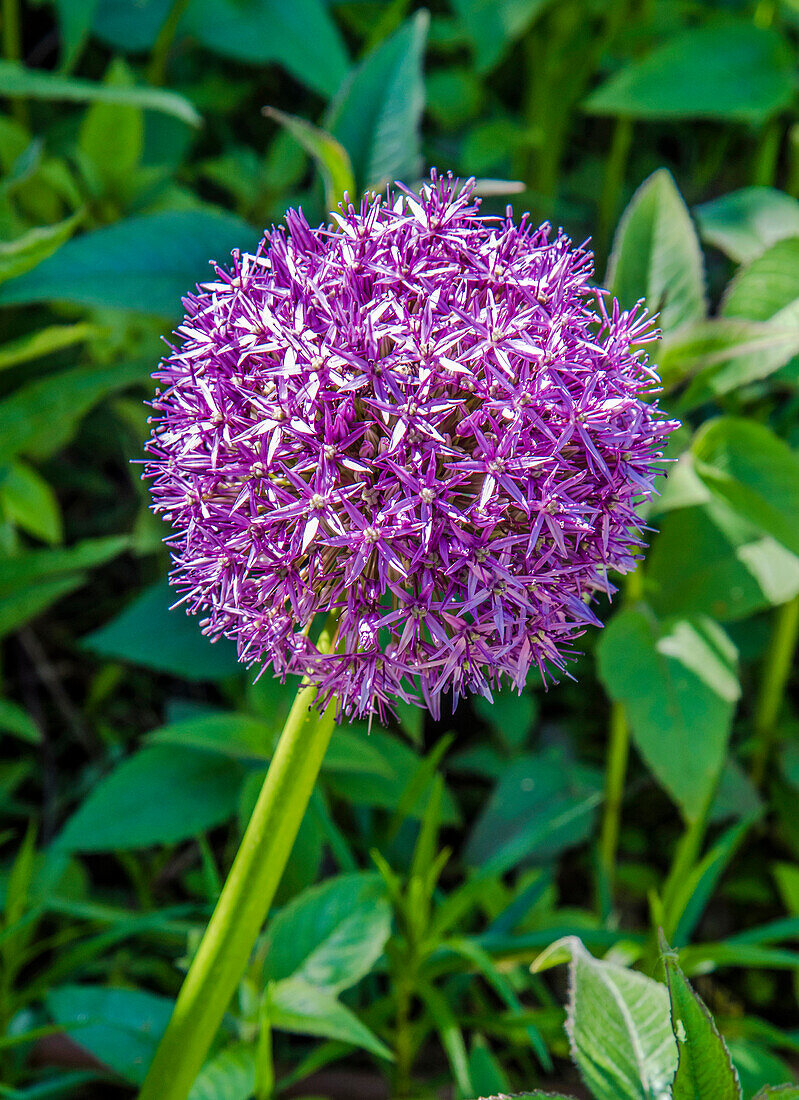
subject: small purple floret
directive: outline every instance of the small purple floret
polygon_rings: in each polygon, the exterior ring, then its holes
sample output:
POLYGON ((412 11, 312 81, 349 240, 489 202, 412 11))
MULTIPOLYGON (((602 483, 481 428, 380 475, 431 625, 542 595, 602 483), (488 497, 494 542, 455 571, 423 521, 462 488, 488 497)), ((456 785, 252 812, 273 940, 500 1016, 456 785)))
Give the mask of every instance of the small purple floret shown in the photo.
POLYGON ((606 573, 632 571, 642 547, 635 505, 651 496, 671 428, 650 398, 659 382, 641 347, 656 336, 651 320, 640 307, 627 312, 590 285, 594 257, 548 227, 479 216, 471 185, 434 175, 420 197, 404 190, 342 207, 334 225, 312 230, 300 211, 289 211, 285 227, 268 232, 255 255, 234 255, 232 267, 188 297, 178 345, 159 368, 147 470, 157 510, 172 524, 173 582, 207 634, 235 638, 241 661, 271 663, 277 675, 303 674, 320 687, 320 705, 335 696, 342 714, 384 714, 399 700, 423 703, 437 716, 442 695, 489 694, 507 678, 521 691, 533 663, 545 678, 564 668, 576 637, 597 620, 588 603, 596 592, 613 592, 606 573), (313 639, 331 609, 339 615, 335 653, 320 654, 313 639))

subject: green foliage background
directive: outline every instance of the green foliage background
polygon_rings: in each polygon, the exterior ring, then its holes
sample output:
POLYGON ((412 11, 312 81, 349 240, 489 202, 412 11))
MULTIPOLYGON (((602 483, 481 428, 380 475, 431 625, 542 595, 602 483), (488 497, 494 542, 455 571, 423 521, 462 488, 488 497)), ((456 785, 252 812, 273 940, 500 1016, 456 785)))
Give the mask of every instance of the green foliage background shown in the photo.
POLYGON ((241 673, 229 646, 207 644, 194 621, 170 609, 166 558, 136 463, 147 431, 148 378, 181 311, 181 296, 234 248, 253 249, 264 228, 297 203, 318 223, 343 193, 422 179, 431 166, 476 178, 488 212, 513 205, 595 244, 598 276, 627 307, 642 297, 660 314, 663 405, 685 423, 671 445, 672 473, 646 516, 652 546, 563 685, 468 703, 440 725, 408 707, 392 729, 338 728, 265 934, 190 1100, 265 1100, 279 1094, 430 1096, 450 1085, 461 1098, 539 1088, 604 1098, 737 1097, 799 1078, 799 730, 794 657, 799 629, 799 138, 796 85, 799 9, 794 0, 434 0, 42 0, 0 5, 0 891, 0 1097, 123 1097, 140 1084, 233 855, 291 700, 292 688, 241 673), (717 1019, 718 1030, 683 975, 688 975, 717 1019))

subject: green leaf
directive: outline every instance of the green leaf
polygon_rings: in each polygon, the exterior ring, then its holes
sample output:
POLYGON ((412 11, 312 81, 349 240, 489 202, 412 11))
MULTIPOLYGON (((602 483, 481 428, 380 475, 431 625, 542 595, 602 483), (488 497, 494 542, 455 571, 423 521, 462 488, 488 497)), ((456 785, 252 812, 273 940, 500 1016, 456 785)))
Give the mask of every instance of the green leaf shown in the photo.
POLYGON ((335 994, 353 985, 368 973, 382 952, 391 930, 391 910, 382 880, 378 874, 353 873, 335 877, 303 893, 277 914, 269 925, 266 939, 265 978, 270 981, 295 980, 335 994))
POLYGON ((657 357, 659 373, 665 389, 670 390, 686 382, 685 389, 669 404, 679 416, 743 386, 762 380, 786 365, 799 351, 799 325, 783 317, 782 321, 760 322, 734 318, 706 320, 680 329, 678 333, 664 339, 659 348, 657 357))
POLYGON ((0 728, 3 732, 10 733, 31 744, 36 745, 41 744, 42 736, 41 731, 31 716, 20 707, 8 700, 0 699, 0 728))
POLYGON ((21 626, 35 618, 50 606, 86 582, 87 578, 84 573, 76 573, 68 576, 46 581, 15 591, 9 595, 0 597, 0 638, 16 630, 21 626))
POLYGON ((391 1052, 351 1011, 338 1001, 330 990, 316 987, 305 982, 300 978, 290 978, 276 983, 269 988, 269 1017, 272 1028, 298 1034, 324 1037, 357 1046, 369 1051, 386 1060, 392 1060, 391 1052))
POLYGON ((328 98, 336 92, 347 74, 349 62, 345 46, 323 0, 250 0, 246 3, 236 0, 192 0, 181 26, 181 31, 190 33, 208 49, 220 55, 261 66, 276 60, 303 84, 328 98))
POLYGON ((799 237, 788 237, 773 244, 739 272, 729 285, 722 304, 722 311, 725 317, 747 318, 758 321, 781 321, 796 326, 799 319, 796 303, 799 298, 799 237))
MULTIPOLYGON (((144 117, 141 107, 118 103, 96 102, 88 110, 82 122, 79 137, 79 148, 91 163, 94 173, 108 192, 124 196, 128 193, 133 175, 140 164, 144 145, 144 117)), ((124 61, 116 59, 110 63, 104 78, 105 87, 132 88, 133 76, 124 61)))
POLYGON ((130 0, 98 0, 96 14, 92 29, 94 34, 114 49, 122 52, 141 53, 149 51, 154 44, 160 30, 169 14, 174 0, 142 0, 132 5, 130 0))
POLYGON ((522 36, 527 29, 548 4, 550 0, 453 0, 453 7, 473 49, 477 71, 482 74, 490 71, 502 57, 515 40, 522 36))
POLYGON ((213 644, 201 634, 197 619, 190 618, 181 607, 169 611, 177 595, 167 584, 161 582, 146 590, 110 623, 83 639, 84 647, 98 656, 108 659, 126 661, 193 681, 225 678, 240 670, 233 645, 224 639, 213 644))
POLYGON ((39 378, 21 387, 0 403, 0 421, 4 425, 0 437, 0 463, 23 453, 39 459, 48 457, 70 441, 82 418, 105 397, 118 390, 147 380, 153 365, 134 362, 84 366, 62 371, 39 378))
POLYGON ((254 1091, 256 1071, 255 1062, 256 1054, 254 1045, 231 1045, 222 1050, 206 1063, 195 1080, 187 1100, 250 1100, 254 1091))
POLYGON ((752 186, 730 193, 696 207, 694 212, 703 240, 719 249, 737 263, 750 263, 776 242, 785 238, 799 236, 799 202, 793 197, 774 188, 762 186, 752 186))
POLYGON ((0 471, 0 511, 9 521, 29 534, 51 544, 59 542, 63 537, 63 527, 61 513, 56 496, 49 484, 31 467, 21 462, 11 464, 4 475, 0 471))
POLYGON ((82 216, 79 212, 52 226, 31 229, 21 237, 9 242, 0 242, 0 284, 15 279, 36 268, 60 249, 71 236, 82 216))
POLYGON ((799 460, 792 450, 768 428, 752 421, 734 417, 721 417, 705 424, 695 436, 692 447, 696 472, 714 495, 720 498, 745 520, 776 540, 790 552, 799 555, 799 532, 795 520, 799 512, 799 460))
POLYGON ((92 787, 86 798, 67 822, 57 841, 60 849, 91 852, 125 850, 175 843, 191 838, 230 819, 235 815, 244 772, 238 764, 217 755, 164 745, 145 748, 124 760, 92 787))
POLYGON ((352 202, 356 197, 356 187, 350 158, 343 146, 326 131, 312 125, 303 119, 270 107, 264 109, 264 113, 283 126, 314 160, 323 178, 325 189, 325 202, 329 211, 335 209, 342 200, 346 192, 352 202))
POLYGON ((784 1100, 799 1100, 799 1086, 792 1084, 787 1084, 778 1086, 768 1086, 758 1092, 754 1100, 784 1100))
POLYGON ((669 1022, 667 989, 662 984, 622 966, 593 958, 575 936, 557 945, 567 949, 570 957, 569 999, 566 1025, 573 1057, 596 1100, 660 1100, 668 1095, 668 1085, 676 1067, 677 1054, 669 1022))
POLYGON ((639 299, 644 299, 650 312, 659 314, 659 324, 664 333, 669 333, 683 325, 702 320, 706 313, 703 260, 697 237, 687 208, 671 176, 665 169, 660 169, 644 182, 635 194, 623 215, 615 236, 605 283, 625 308, 631 308, 639 299))
POLYGON ((173 1002, 166 998, 138 990, 70 985, 52 989, 45 998, 47 1008, 55 1022, 64 1026, 72 1040, 125 1080, 137 1085, 143 1082, 147 1069, 172 1012, 173 1002))
POLYGON ((29 551, 6 557, 0 557, 0 597, 7 596, 19 590, 24 590, 32 585, 80 570, 91 568, 104 563, 119 555, 130 545, 127 536, 109 536, 96 539, 85 540, 67 548, 29 551))
POLYGON ((37 99, 88 103, 95 102, 114 103, 162 112, 171 115, 193 126, 200 126, 201 119, 190 102, 182 96, 162 89, 146 87, 122 87, 102 84, 80 79, 58 75, 48 71, 28 68, 17 62, 0 60, 0 95, 37 99))
POLYGON ((679 1053, 678 1064, 672 1086, 672 1100, 701 1100, 711 1096, 716 1100, 740 1100, 741 1094, 739 1082, 728 1051, 707 1008, 691 987, 677 963, 676 954, 665 948, 663 959, 666 971, 671 1009, 672 1026, 679 1053))
POLYGON ((83 235, 70 242, 32 272, 0 287, 0 305, 56 300, 101 307, 110 307, 172 318, 181 317, 183 310, 181 299, 199 280, 212 278, 209 259, 225 264, 236 246, 244 249, 254 244, 255 232, 237 217, 209 209, 156 213, 128 219, 83 235))
POLYGON ((776 30, 754 26, 750 21, 740 20, 687 30, 615 74, 588 97, 583 106, 591 113, 637 119, 709 118, 759 124, 792 103, 795 91, 792 57, 787 45, 776 30))
POLYGON ((419 129, 424 102, 422 64, 429 19, 427 11, 419 11, 398 30, 369 53, 354 71, 327 113, 324 125, 348 152, 359 190, 382 187, 393 180, 413 180, 418 173, 420 164, 420 140, 419 129))
POLYGON ((782 1097, 786 1100, 799 1100, 799 1088, 794 1085, 780 1086, 769 1089, 769 1082, 795 1079, 790 1066, 772 1051, 760 1043, 739 1038, 727 1040, 728 1049, 739 1078, 744 1098, 755 1097, 759 1089, 761 1097, 782 1097))
POLYGON ((612 699, 625 703, 635 744, 656 777, 681 807, 688 820, 701 812, 718 779, 725 758, 735 707, 740 691, 736 670, 736 651, 725 634, 712 620, 696 617, 659 622, 649 610, 626 609, 617 614, 603 632, 598 648, 599 676, 612 699))
POLYGON ((99 0, 55 0, 59 28, 60 50, 60 69, 70 71, 79 58, 90 31, 99 0))
POLYGON ((21 336, 0 346, 0 371, 52 354, 90 339, 101 331, 96 326, 81 322, 69 325, 54 325, 21 336))
POLYGON ((564 851, 585 841, 593 829, 598 803, 597 796, 602 789, 602 777, 600 771, 569 760, 562 751, 552 749, 535 755, 523 755, 508 764, 473 827, 464 854, 467 863, 480 867, 502 858, 504 852, 513 849, 520 859, 541 862, 552 860, 564 851))
POLYGON ((721 501, 711 500, 704 505, 683 508, 670 512, 659 521, 660 529, 648 558, 645 582, 648 599, 658 616, 708 615, 723 622, 740 620, 758 611, 784 603, 799 592, 799 559, 753 525, 743 520, 721 501))

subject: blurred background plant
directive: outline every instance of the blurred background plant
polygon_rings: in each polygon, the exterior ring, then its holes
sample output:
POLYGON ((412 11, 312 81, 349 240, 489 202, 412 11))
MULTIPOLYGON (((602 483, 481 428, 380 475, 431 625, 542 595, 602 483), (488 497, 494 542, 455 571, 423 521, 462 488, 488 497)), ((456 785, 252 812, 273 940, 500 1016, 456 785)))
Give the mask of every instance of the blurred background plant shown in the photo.
MULTIPOLYGON (((716 1017, 747 1099, 765 1085, 797 1079, 799 1063, 799 729, 793 660, 799 628, 799 150, 796 91, 799 9, 792 0, 701 4, 671 0, 438 0, 424 8, 407 0, 2 0, 0 81, 0 733, 0 1097, 125 1097, 141 1082, 251 807, 292 693, 265 676, 253 686, 227 646, 206 644, 194 621, 168 609, 167 561, 134 459, 146 434, 148 380, 187 291, 235 247, 246 249, 292 204, 318 222, 342 193, 421 177, 430 165, 479 178, 488 212, 513 204, 595 243, 599 275, 627 307, 642 296, 661 315, 664 406, 685 422, 671 449, 676 463, 650 516, 653 547, 562 686, 545 693, 534 677, 523 695, 473 701, 440 725, 406 707, 392 729, 337 729, 274 912, 191 1100, 263 1100, 274 1095, 426 1096, 451 1083, 460 1097, 542 1087, 585 1096, 564 1029, 564 976, 528 967, 554 940, 576 936, 601 964, 568 941, 590 974, 663 975, 656 933, 661 927, 716 1017)), ((659 1096, 651 1079, 598 1086, 572 1025, 572 1054, 595 1097, 659 1096)), ((653 994, 669 1024, 666 991, 653 994)))

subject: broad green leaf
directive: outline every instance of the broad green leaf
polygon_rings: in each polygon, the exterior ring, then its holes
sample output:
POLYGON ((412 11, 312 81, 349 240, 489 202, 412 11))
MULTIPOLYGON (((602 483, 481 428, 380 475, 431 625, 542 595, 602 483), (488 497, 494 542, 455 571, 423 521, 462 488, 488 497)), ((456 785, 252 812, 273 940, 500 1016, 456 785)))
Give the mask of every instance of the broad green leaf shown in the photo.
POLYGON ((93 986, 68 985, 53 989, 45 996, 46 1007, 56 1023, 63 1025, 72 1040, 125 1080, 135 1084, 141 1084, 172 1012, 173 1002, 166 998, 138 990, 93 986))
POLYGON ((597 770, 569 760, 562 751, 552 749, 535 755, 525 755, 508 764, 473 827, 463 856, 469 864, 479 867, 492 863, 522 842, 520 860, 545 862, 556 858, 560 853, 585 841, 591 833, 596 818, 598 795, 602 788, 602 776, 597 770))
POLYGON ((0 421, 3 427, 0 437, 0 463, 23 453, 39 459, 48 457, 57 451, 71 439, 81 419, 106 396, 131 384, 147 382, 153 364, 132 362, 83 366, 51 374, 24 385, 0 402, 0 421))
POLYGON ((156 213, 128 219, 83 235, 71 241, 33 271, 0 287, 0 305, 56 300, 100 307, 111 307, 172 318, 182 316, 181 298, 199 281, 213 276, 208 260, 226 264, 233 249, 254 246, 256 234, 247 224, 234 216, 209 209, 156 213))
POLYGON ((240 670, 233 645, 225 639, 212 643, 202 635, 198 622, 180 607, 169 610, 177 595, 167 584, 159 582, 140 595, 113 621, 83 639, 84 648, 105 659, 126 661, 193 681, 220 679, 234 674, 240 670))
POLYGON ((386 1060, 392 1060, 391 1052, 353 1013, 340 1002, 330 990, 315 987, 298 978, 290 978, 276 983, 269 988, 269 1018, 273 1028, 298 1034, 323 1037, 354 1045, 369 1051, 386 1060))
POLYGON ((302 83, 326 97, 333 96, 346 76, 349 66, 346 48, 323 0, 250 0, 246 3, 236 0, 191 0, 180 29, 193 35, 208 49, 223 56, 261 66, 269 62, 277 61, 302 83))
POLYGON ((72 235, 80 220, 82 213, 77 213, 54 225, 31 229, 22 236, 9 242, 0 241, 0 284, 13 280, 36 268, 60 249, 72 235))
POLYGON ((648 557, 645 582, 648 599, 660 616, 708 615, 723 622, 740 620, 758 611, 784 603, 799 592, 799 559, 773 538, 739 517, 723 501, 711 499, 706 503, 669 512, 657 521, 660 529, 648 557))
POLYGON ((799 202, 793 197, 774 188, 762 186, 752 186, 730 193, 696 207, 694 211, 703 241, 718 248, 737 263, 750 263, 776 242, 785 238, 799 236, 799 202))
POLYGON ((208 1061, 203 1067, 192 1086, 187 1100, 250 1100, 255 1088, 256 1066, 256 1050, 254 1044, 227 1046, 208 1061))
POLYGON ((518 39, 548 4, 550 0, 453 0, 453 7, 470 41, 478 73, 485 73, 494 67, 514 41, 518 39))
POLYGON ((789 105, 794 98, 795 86, 791 53, 781 35, 773 29, 758 27, 744 19, 693 28, 656 47, 642 59, 634 61, 610 78, 587 98, 583 106, 591 113, 638 119, 708 118, 759 124, 789 105))
POLYGON ((60 75, 45 70, 28 68, 18 62, 0 61, 0 94, 7 96, 17 96, 36 99, 87 103, 96 102, 123 104, 170 114, 193 126, 198 126, 201 120, 191 103, 184 97, 166 90, 148 87, 118 87, 60 75))
MULTIPOLYGON (((14 462, 4 473, 0 470, 0 513, 16 526, 33 536, 51 544, 59 543, 63 537, 63 523, 57 499, 51 487, 37 471, 22 462, 14 462)), ((2 570, 2 559, 0 559, 0 570, 2 570)))
POLYGON ((367 974, 382 952, 391 930, 391 910, 382 879, 376 874, 355 873, 336 877, 303 893, 277 914, 269 924, 266 937, 265 978, 270 981, 295 980, 335 994, 353 985, 367 974))
POLYGON ((707 1008, 689 984, 677 962, 676 953, 666 950, 663 959, 666 971, 671 1009, 671 1019, 678 1050, 678 1064, 672 1085, 671 1100, 701 1100, 712 1096, 714 1100, 740 1100, 741 1092, 737 1075, 724 1042, 707 1008))
MULTIPOLYGON (((150 732, 148 742, 183 745, 187 747, 216 752, 245 761, 267 761, 271 759, 280 730, 274 724, 245 714, 233 713, 213 713, 171 723, 150 732)), ((354 734, 343 728, 336 728, 333 733, 322 766, 324 770, 336 772, 374 774, 392 777, 393 773, 383 756, 361 734, 354 734)), ((0 559, 0 585, 2 582, 2 559, 0 559)))
POLYGON ((711 620, 698 617, 659 622, 649 610, 625 609, 617 614, 603 632, 598 647, 599 676, 612 699, 625 703, 635 744, 661 784, 678 803, 689 820, 699 813, 714 788, 725 759, 735 706, 740 693, 736 669, 736 652, 725 633, 711 620))
POLYGON ((5 699, 0 699, 0 731, 13 734, 23 740, 35 745, 41 743, 42 737, 41 731, 36 723, 30 715, 15 703, 5 699))
POLYGON ((786 365, 799 351, 799 323, 790 323, 788 317, 766 323, 731 317, 704 321, 685 327, 661 342, 657 356, 659 375, 666 391, 685 386, 669 405, 680 415, 736 389, 767 377, 786 365))
POLYGON ((90 339, 100 331, 96 326, 82 322, 69 325, 54 325, 29 333, 0 345, 0 371, 52 354, 90 339))
POLYGON ((50 606, 86 582, 87 576, 83 573, 73 573, 67 576, 46 581, 17 590, 6 596, 0 596, 0 639, 35 618, 50 606))
POLYGON ((776 540, 791 553, 799 555, 799 530, 795 521, 799 513, 799 457, 768 428, 752 421, 734 417, 721 417, 705 424, 696 435, 692 447, 696 471, 714 495, 720 498, 745 520, 776 540))
POLYGON ((427 11, 419 11, 390 37, 382 42, 360 63, 333 102, 323 124, 348 152, 359 190, 382 187, 393 180, 412 180, 418 172, 420 163, 420 141, 419 128, 424 102, 422 64, 429 19, 427 11))
POLYGON ((102 564, 119 555, 130 545, 127 536, 108 536, 102 538, 85 540, 68 548, 32 550, 0 558, 0 597, 4 597, 42 582, 102 564))
POLYGON ((89 34, 98 4, 98 0, 55 0, 55 4, 59 27, 60 53, 60 69, 70 71, 78 59, 89 34))
POLYGON ((62 850, 96 852, 135 849, 161 844, 173 844, 193 837, 230 819, 235 815, 244 772, 240 765, 218 755, 165 745, 155 745, 141 750, 123 761, 92 787, 87 796, 66 824, 56 843, 62 850))
POLYGON ((97 0, 97 7, 92 29, 93 33, 112 48, 122 52, 141 53, 149 51, 154 44, 160 30, 172 7, 174 0, 139 0, 134 5, 128 0, 97 0))
POLYGON ((772 245, 739 272, 729 285, 722 304, 722 311, 725 317, 747 318, 752 320, 791 323, 795 326, 799 323, 799 311, 796 304, 799 299, 799 237, 787 237, 772 245))
POLYGON ((665 169, 660 169, 644 182, 635 194, 623 215, 615 236, 605 283, 625 308, 630 308, 642 298, 650 312, 659 314, 658 324, 664 333, 670 333, 681 326, 702 320, 706 312, 703 260, 697 237, 687 208, 671 176, 665 169))
MULTIPOLYGON (((79 148, 92 165, 93 173, 108 192, 118 195, 128 195, 133 175, 141 162, 144 144, 144 119, 142 110, 139 106, 118 103, 96 102, 90 107, 81 123, 79 138, 79 148)), ((129 88, 133 87, 133 76, 124 61, 116 59, 108 66, 103 83, 108 87, 129 88)))
POLYGON ((562 943, 570 955, 569 999, 566 1025, 573 1057, 595 1100, 665 1100, 669 1095, 668 1085, 674 1073, 677 1055, 668 1016, 668 994, 664 985, 625 967, 593 958, 575 936, 562 943))
POLYGON ((351 162, 346 150, 339 142, 324 130, 312 125, 302 118, 271 108, 265 108, 263 112, 283 126, 314 160, 323 178, 325 189, 325 202, 329 211, 335 209, 342 200, 346 192, 351 201, 355 201, 356 193, 355 183, 351 162))

